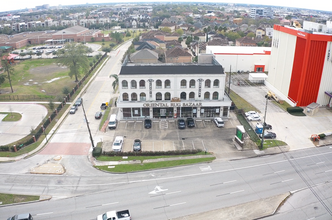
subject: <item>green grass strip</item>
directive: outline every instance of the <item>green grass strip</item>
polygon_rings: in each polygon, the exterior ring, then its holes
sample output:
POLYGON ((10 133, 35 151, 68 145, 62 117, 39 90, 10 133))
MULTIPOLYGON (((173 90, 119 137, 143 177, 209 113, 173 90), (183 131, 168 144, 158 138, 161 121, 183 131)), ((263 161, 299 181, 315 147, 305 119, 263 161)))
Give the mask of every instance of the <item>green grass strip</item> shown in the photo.
POLYGON ((1 121, 8 121, 12 122, 15 121, 19 121, 22 117, 23 116, 19 113, 13 112, 0 112, 0 114, 7 114, 7 116, 1 121))
POLYGON ((2 205, 9 204, 20 203, 24 202, 35 201, 39 200, 40 197, 39 196, 23 195, 8 194, 0 193, 0 202, 2 202, 2 205))
POLYGON ((213 161, 216 157, 210 157, 208 158, 198 158, 194 159, 180 160, 164 161, 151 163, 137 164, 133 164, 117 165, 113 168, 109 168, 109 166, 108 165, 104 166, 95 166, 97 169, 110 172, 119 173, 123 173, 141 171, 152 170, 154 169, 167 168, 185 165, 187 165, 205 162, 209 162, 213 161))

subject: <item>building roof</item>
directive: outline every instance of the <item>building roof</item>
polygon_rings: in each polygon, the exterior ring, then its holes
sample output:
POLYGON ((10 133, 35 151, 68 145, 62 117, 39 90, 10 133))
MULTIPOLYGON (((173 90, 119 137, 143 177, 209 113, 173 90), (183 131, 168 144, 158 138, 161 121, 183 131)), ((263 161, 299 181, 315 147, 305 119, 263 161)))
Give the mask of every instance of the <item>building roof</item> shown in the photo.
POLYGON ((70 27, 59 31, 53 34, 54 35, 70 34, 78 34, 85 31, 89 30, 90 29, 80 26, 77 25, 77 26, 70 27))
POLYGON ((144 42, 146 41, 142 42, 136 42, 137 45, 140 45, 135 49, 137 50, 148 49, 153 50, 157 47, 156 46, 148 42, 144 42))
POLYGON ((147 60, 154 59, 158 59, 158 53, 155 52, 148 49, 144 49, 142 50, 136 51, 136 52, 132 54, 131 53, 130 60, 133 61, 137 59, 149 59, 147 60))
POLYGON ((138 64, 129 64, 129 62, 126 66, 122 66, 121 70, 119 74, 120 75, 160 75, 165 74, 163 75, 185 74, 195 75, 210 74, 224 74, 223 69, 221 65, 209 64, 189 64, 185 65, 185 64, 180 65, 176 64, 156 64, 152 65, 144 64, 136 65, 138 64))
POLYGON ((191 57, 192 55, 183 49, 179 47, 175 47, 166 51, 166 57, 174 57, 185 56, 189 56, 191 57))
POLYGON ((255 54, 260 55, 258 54, 265 55, 269 55, 271 52, 271 47, 258 47, 238 46, 209 46, 209 44, 206 48, 207 53, 211 54, 230 55, 253 55, 255 54))

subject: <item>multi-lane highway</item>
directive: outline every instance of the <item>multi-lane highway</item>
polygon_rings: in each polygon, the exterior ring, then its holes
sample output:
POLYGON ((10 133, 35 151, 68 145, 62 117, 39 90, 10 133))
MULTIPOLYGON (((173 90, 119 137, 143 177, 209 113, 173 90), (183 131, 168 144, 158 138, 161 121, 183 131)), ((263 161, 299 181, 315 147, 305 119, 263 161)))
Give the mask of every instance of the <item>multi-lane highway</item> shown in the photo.
MULTIPOLYGON (((200 164, 189 166, 169 169, 127 174, 106 174, 95 170, 95 175, 65 176, 50 176, 23 174, 0 174, 0 192, 10 192, 53 195, 54 199, 50 201, 4 207, 0 208, 0 217, 6 217, 9 213, 28 212, 33 214, 34 219, 92 219, 102 212, 113 209, 130 209, 132 216, 136 219, 167 219, 235 205, 288 192, 307 189, 309 184, 319 197, 331 210, 332 198, 331 178, 332 166, 332 148, 328 147, 295 151, 289 153, 232 161, 216 161, 210 164, 200 164), (299 172, 305 179, 300 178, 299 172)), ((309 219, 330 219, 331 217, 318 200, 312 193, 307 193, 304 200, 296 200, 296 206, 270 219, 287 219, 288 213, 294 219, 303 219, 304 214, 309 219)))

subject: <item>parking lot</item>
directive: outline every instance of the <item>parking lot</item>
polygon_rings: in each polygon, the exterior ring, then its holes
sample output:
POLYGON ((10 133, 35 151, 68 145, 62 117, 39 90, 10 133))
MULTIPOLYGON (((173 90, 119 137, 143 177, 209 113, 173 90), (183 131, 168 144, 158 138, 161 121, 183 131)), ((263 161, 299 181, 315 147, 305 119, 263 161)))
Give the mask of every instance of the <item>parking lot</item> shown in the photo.
MULTIPOLYGON (((135 139, 140 139, 142 142, 142 151, 165 151, 182 150, 201 149, 202 151, 213 152, 217 155, 221 156, 227 154, 238 155, 239 151, 234 146, 232 140, 235 134, 235 127, 240 123, 236 120, 236 116, 232 113, 231 119, 225 119, 225 127, 221 128, 217 128, 213 120, 209 119, 202 120, 197 118, 195 121, 195 127, 193 128, 178 129, 177 123, 177 119, 159 119, 153 120, 151 129, 144 129, 144 120, 122 120, 118 122, 118 127, 114 130, 109 130, 104 134, 107 136, 124 136, 123 150, 121 151, 128 152, 133 150, 133 144, 135 139)), ((111 141, 104 143, 104 150, 108 149, 111 150, 112 140, 111 141)))

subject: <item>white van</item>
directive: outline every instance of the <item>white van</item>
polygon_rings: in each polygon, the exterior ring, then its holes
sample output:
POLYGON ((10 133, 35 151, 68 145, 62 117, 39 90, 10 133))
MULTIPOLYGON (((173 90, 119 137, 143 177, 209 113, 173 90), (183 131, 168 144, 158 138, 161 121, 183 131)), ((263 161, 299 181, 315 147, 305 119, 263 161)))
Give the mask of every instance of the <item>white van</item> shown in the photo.
POLYGON ((117 118, 116 114, 112 114, 110 117, 109 123, 108 124, 108 128, 111 129, 115 129, 117 125, 117 118))

